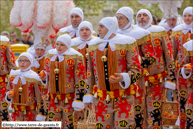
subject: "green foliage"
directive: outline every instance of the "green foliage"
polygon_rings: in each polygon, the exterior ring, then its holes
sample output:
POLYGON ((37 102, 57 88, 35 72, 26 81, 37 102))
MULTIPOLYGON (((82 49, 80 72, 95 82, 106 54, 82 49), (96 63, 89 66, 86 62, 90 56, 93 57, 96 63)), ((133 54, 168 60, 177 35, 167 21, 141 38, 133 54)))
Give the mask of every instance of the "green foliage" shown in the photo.
POLYGON ((99 14, 99 10, 103 9, 103 8, 105 5, 106 0, 74 0, 74 2, 77 8, 78 7, 79 7, 83 9, 84 13, 84 15, 85 17, 90 16, 98 16, 99 14))
POLYGON ((179 14, 182 15, 183 14, 183 10, 187 7, 189 7, 187 6, 193 7, 193 0, 184 0, 181 7, 179 11, 179 14))
POLYGON ((150 5, 150 4, 147 5, 139 3, 137 0, 123 0, 119 1, 121 0, 117 0, 115 1, 111 1, 115 3, 116 3, 112 11, 113 13, 117 13, 115 12, 121 7, 127 6, 132 8, 134 12, 134 18, 135 20, 135 16, 140 9, 149 9, 147 10, 151 11, 152 15, 158 17, 162 17, 162 13, 158 7, 158 4, 154 4, 150 5))
POLYGON ((20 30, 16 28, 11 25, 9 17, 11 9, 12 9, 14 1, 12 0, 1 0, 0 3, 0 34, 2 31, 6 31, 10 32, 15 31, 19 34, 20 34, 20 30))

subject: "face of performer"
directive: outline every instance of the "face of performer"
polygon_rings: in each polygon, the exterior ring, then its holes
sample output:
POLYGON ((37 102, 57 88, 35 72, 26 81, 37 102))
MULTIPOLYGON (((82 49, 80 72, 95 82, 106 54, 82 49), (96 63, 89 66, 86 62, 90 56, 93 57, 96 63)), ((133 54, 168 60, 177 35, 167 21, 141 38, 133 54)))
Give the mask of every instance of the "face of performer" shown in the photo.
POLYGON ((119 29, 121 29, 125 27, 129 22, 129 19, 124 15, 120 13, 117 13, 116 15, 118 23, 119 29))
POLYGON ((142 12, 143 13, 139 13, 137 17, 137 21, 138 23, 141 27, 145 27, 148 23, 150 18, 149 17, 147 14, 142 12))
POLYGON ((45 50, 40 48, 36 49, 35 50, 35 51, 38 56, 39 57, 43 56, 45 52, 45 50))
POLYGON ((57 41, 55 47, 56 45, 56 49, 59 55, 60 54, 61 54, 67 51, 68 47, 63 43, 59 41, 57 41))
POLYGON ((166 20, 168 25, 172 28, 174 28, 176 26, 177 20, 176 18, 169 18, 166 20))
POLYGON ((82 21, 81 17, 77 14, 73 13, 72 15, 71 13, 71 23, 74 28, 77 28, 81 22, 82 21))
POLYGON ((21 56, 18 61, 19 63, 19 67, 21 70, 25 70, 26 69, 31 65, 30 61, 27 57, 23 56, 21 56))
POLYGON ((91 34, 91 30, 87 27, 82 27, 79 32, 80 37, 85 40, 89 38, 91 34))
POLYGON ((99 36, 101 39, 104 38, 108 31, 108 30, 103 24, 99 23, 98 32, 99 30, 99 36))
POLYGON ((193 15, 189 14, 190 13, 185 13, 183 17, 183 19, 185 23, 185 24, 190 25, 193 21, 193 15))

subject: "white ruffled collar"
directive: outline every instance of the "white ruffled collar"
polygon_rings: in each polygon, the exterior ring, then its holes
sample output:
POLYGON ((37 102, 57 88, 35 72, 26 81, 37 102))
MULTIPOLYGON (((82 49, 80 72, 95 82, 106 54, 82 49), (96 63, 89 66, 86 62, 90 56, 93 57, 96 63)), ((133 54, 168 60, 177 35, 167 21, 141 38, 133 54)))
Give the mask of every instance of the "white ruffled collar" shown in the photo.
POLYGON ((48 51, 49 54, 53 54, 52 59, 51 57, 51 61, 55 61, 55 60, 58 55, 59 59, 59 62, 62 62, 64 59, 64 55, 76 55, 84 57, 83 56, 83 55, 74 49, 72 48, 69 49, 65 52, 61 54, 58 53, 56 49, 57 48, 53 49, 52 49, 48 51))
POLYGON ((184 48, 188 51, 193 51, 193 40, 191 40, 189 41, 184 44, 183 45, 184 48))
POLYGON ((66 32, 70 32, 69 34, 72 38, 76 33, 76 37, 79 37, 78 28, 73 28, 71 24, 70 26, 65 27, 59 30, 59 31, 63 33, 66 32))
POLYGON ((165 28, 161 26, 153 25, 152 25, 148 28, 147 29, 148 31, 153 32, 160 32, 165 31, 165 28))
POLYGON ((38 74, 32 70, 31 69, 27 71, 15 70, 12 69, 10 73, 10 75, 19 75, 23 76, 27 78, 33 78, 37 80, 37 81, 41 81, 41 80, 38 74))
POLYGON ((135 25, 132 25, 129 29, 124 31, 120 30, 118 30, 118 33, 121 34, 129 36, 134 38, 135 39, 140 39, 144 37, 145 36, 149 35, 151 32, 147 30, 141 28, 135 25))
POLYGON ((134 38, 127 36, 119 34, 116 34, 116 36, 110 39, 106 40, 99 38, 99 37, 95 39, 90 42, 90 46, 93 45, 95 45, 101 43, 98 47, 99 50, 102 51, 103 51, 108 41, 109 43, 109 45, 112 51, 113 51, 117 50, 115 48, 115 44, 131 44, 135 42, 136 40, 134 38))
POLYGON ((79 37, 72 39, 72 42, 71 47, 76 46, 78 46, 78 49, 83 49, 86 45, 86 44, 90 45, 88 44, 97 37, 93 36, 92 36, 90 40, 86 41, 81 40, 81 38, 79 37))
POLYGON ((180 31, 183 31, 184 35, 185 34, 189 31, 191 31, 192 35, 193 33, 193 23, 192 23, 189 25, 188 25, 184 23, 182 24, 181 24, 177 26, 173 29, 174 32, 182 30, 180 31))

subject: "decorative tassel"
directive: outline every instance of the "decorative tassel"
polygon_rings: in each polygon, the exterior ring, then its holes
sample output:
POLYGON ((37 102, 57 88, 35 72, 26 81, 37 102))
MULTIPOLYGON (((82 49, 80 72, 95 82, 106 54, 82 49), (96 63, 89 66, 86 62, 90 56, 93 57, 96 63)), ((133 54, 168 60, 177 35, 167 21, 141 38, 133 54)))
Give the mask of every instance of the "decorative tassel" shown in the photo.
POLYGON ((159 81, 161 84, 163 82, 163 78, 161 77, 159 81))
POLYGON ((12 113, 15 113, 15 108, 13 107, 12 113))
POLYGON ((126 95, 124 90, 122 97, 122 99, 126 99, 127 96, 126 95))
POLYGON ((50 96, 47 94, 46 102, 47 101, 49 101, 50 96))
POLYGON ((107 94, 106 99, 106 101, 110 101, 110 96, 111 95, 107 94))
POLYGON ((87 60, 88 58, 88 53, 85 54, 86 58, 87 60))
POLYGON ((5 77, 5 81, 7 84, 8 80, 7 77, 5 77))
POLYGON ((94 95, 94 98, 97 98, 98 96, 97 91, 94 95))
POLYGON ((191 82, 189 81, 188 80, 188 85, 186 86, 190 87, 191 86, 191 82))
POLYGON ((145 92, 147 95, 148 91, 148 87, 146 85, 145 90, 146 90, 145 92))
POLYGON ((54 102, 54 103, 58 103, 58 99, 56 95, 54 102))
POLYGON ((145 83, 145 86, 148 86, 149 85, 147 80, 145 83))
POLYGON ((139 92, 137 90, 136 95, 136 97, 140 96, 139 92))
POLYGON ((65 104, 68 103, 69 103, 68 97, 65 97, 65 104))
POLYGON ((24 111, 24 115, 28 114, 27 113, 25 108, 24 111))
POLYGON ((149 76, 149 72, 147 70, 146 72, 146 76, 149 76))

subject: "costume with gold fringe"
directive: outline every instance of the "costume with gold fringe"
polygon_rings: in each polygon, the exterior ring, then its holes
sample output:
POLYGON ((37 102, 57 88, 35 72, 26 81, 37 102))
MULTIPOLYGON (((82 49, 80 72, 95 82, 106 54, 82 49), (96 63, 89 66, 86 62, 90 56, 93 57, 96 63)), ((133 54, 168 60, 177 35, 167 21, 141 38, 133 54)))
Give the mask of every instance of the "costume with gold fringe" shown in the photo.
MULTIPOLYGON (((181 89, 180 96, 188 95, 187 96, 186 103, 183 103, 183 99, 179 101, 182 103, 180 106, 180 111, 184 111, 185 109, 186 115, 186 128, 189 129, 193 128, 192 124, 191 123, 193 119, 193 115, 192 113, 193 107, 193 103, 192 99, 193 95, 193 86, 192 88, 193 84, 193 71, 192 71, 188 74, 186 74, 184 69, 185 69, 187 65, 191 65, 191 68, 193 65, 193 40, 191 40, 187 41, 187 42, 183 44, 183 48, 185 53, 184 59, 182 61, 181 68, 179 68, 178 75, 180 77, 184 79, 187 83, 186 86, 185 84, 187 90, 183 90, 183 92, 181 89), (183 104, 187 104, 186 105, 185 108, 182 107, 183 104)), ((179 87, 180 87, 184 85, 180 85, 179 87)), ((183 120, 182 117, 181 120, 183 120)), ((183 124, 182 122, 181 124, 183 124)))
POLYGON ((136 40, 130 37, 124 35, 116 34, 116 36, 111 39, 109 39, 107 44, 103 39, 97 38, 89 43, 88 54, 87 81, 88 82, 86 88, 85 95, 83 99, 83 103, 94 103, 96 111, 95 110, 96 116, 97 126, 98 128, 103 127, 110 128, 117 127, 121 126, 126 128, 128 127, 132 128, 134 124, 134 116, 133 111, 134 97, 138 91, 138 87, 136 83, 139 79, 141 74, 140 73, 141 68, 140 63, 138 56, 137 45, 136 40), (123 77, 123 81, 118 83, 110 83, 109 80, 110 76, 116 73, 120 73, 123 77), (105 44, 109 46, 104 48, 105 44))
POLYGON ((16 69, 14 54, 13 53, 10 46, 10 42, 8 38, 5 36, 1 36, 0 34, 0 115, 1 113, 0 120, 0 128, 1 126, 1 122, 3 121, 7 121, 9 120, 8 109, 9 105, 6 101, 5 98, 5 94, 7 90, 6 86, 8 81, 8 77, 11 70, 12 69, 16 69))

